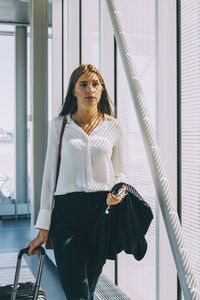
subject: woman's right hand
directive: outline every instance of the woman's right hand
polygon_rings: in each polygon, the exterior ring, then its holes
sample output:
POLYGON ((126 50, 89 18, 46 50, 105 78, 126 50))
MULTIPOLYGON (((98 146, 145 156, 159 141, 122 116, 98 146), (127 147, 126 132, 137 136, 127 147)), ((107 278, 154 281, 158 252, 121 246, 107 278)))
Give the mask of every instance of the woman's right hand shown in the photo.
POLYGON ((27 243, 26 248, 29 247, 30 247, 30 248, 27 254, 28 256, 36 254, 40 251, 36 250, 33 250, 37 247, 40 246, 47 241, 48 237, 49 231, 44 229, 39 229, 39 231, 38 235, 34 239, 27 243))

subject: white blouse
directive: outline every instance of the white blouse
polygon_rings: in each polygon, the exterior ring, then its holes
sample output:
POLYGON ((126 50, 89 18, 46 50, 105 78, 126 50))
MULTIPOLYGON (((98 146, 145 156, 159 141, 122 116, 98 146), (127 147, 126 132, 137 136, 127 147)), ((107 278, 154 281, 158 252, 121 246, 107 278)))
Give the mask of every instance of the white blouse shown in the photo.
POLYGON ((55 192, 56 170, 59 141, 63 117, 59 116, 52 119, 49 130, 47 151, 44 168, 42 187, 41 193, 40 210, 35 227, 49 230, 51 221, 51 215, 54 205, 54 199, 53 195, 60 195, 72 192, 85 191, 85 192, 104 191, 110 191, 115 184, 119 182, 126 182, 126 174, 124 150, 124 126, 121 121, 111 116, 104 114, 104 117, 93 131, 88 136, 83 129, 74 122, 68 114, 67 121, 63 135, 61 153, 61 159, 57 185, 55 192))

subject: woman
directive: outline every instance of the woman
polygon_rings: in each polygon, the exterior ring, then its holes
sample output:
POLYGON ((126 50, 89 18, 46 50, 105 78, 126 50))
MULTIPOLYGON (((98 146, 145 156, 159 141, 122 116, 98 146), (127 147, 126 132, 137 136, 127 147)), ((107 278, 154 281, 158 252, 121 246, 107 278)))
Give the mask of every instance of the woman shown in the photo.
POLYGON ((95 255, 89 245, 89 237, 100 207, 106 202, 110 205, 116 205, 124 198, 124 192, 119 196, 108 193, 116 183, 124 181, 125 177, 124 153, 123 148, 124 127, 120 121, 113 117, 105 84, 101 75, 95 67, 89 64, 80 66, 74 70, 71 76, 65 101, 61 113, 51 121, 50 126, 41 195, 41 206, 35 227, 39 229, 38 237, 27 243, 26 247, 30 247, 28 255, 36 254, 38 250, 32 251, 38 246, 46 242, 51 224, 51 234, 58 271, 66 297, 71 300, 86 299, 93 299, 94 291, 105 261, 98 267, 95 263, 95 255), (64 115, 67 119, 62 141, 61 160, 57 184, 55 190, 56 176, 56 167, 60 132, 64 115))

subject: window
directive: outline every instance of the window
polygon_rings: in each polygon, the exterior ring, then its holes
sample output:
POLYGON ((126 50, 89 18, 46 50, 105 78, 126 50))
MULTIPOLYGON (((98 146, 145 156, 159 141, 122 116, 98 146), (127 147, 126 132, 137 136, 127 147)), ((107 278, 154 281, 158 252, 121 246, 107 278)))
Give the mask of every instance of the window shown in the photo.
POLYGON ((0 103, 0 164, 0 216, 13 214, 15 213, 15 209, 14 205, 10 205, 11 203, 11 199, 15 197, 15 177, 14 170, 15 160, 14 133, 15 135, 14 110, 15 96, 14 92, 15 88, 15 78, 14 74, 15 59, 14 55, 15 43, 15 37, 14 35, 15 27, 6 25, 0 25, 0 45, 4 45, 0 47, 0 63, 1 67, 0 72, 0 88, 1 92, 0 103))
MULTIPOLYGON (((119 51, 117 51, 117 96, 118 118, 122 120, 126 129, 126 145, 127 168, 129 179, 129 183, 135 187, 138 191, 150 205, 153 211, 154 219, 146 236, 148 244, 148 249, 146 254, 142 261, 138 262, 131 256, 121 253, 119 256, 119 271, 118 275, 119 281, 119 287, 132 299, 143 300, 141 299, 156 300, 156 259, 155 255, 156 239, 156 213, 155 190, 140 130, 138 125, 137 118, 124 71, 119 51)), ((156 111, 155 94, 155 1, 147 1, 127 0, 126 6, 122 0, 119 3, 119 7, 122 17, 124 29, 126 33, 130 51, 133 57, 148 106, 152 124, 155 129, 155 115, 156 111)))
POLYGON ((182 217, 182 223, 185 239, 185 246, 188 251, 199 288, 200 286, 200 234, 199 236, 200 227, 200 158, 200 100, 200 70, 199 66, 200 62, 200 37, 199 33, 200 27, 200 20, 199 16, 200 6, 200 2, 196 0, 192 1, 186 0, 180 0, 180 14, 179 33, 181 53, 180 60, 180 76, 181 98, 181 165, 182 188, 181 192, 182 196, 182 201, 181 205, 182 209, 181 213, 182 217))

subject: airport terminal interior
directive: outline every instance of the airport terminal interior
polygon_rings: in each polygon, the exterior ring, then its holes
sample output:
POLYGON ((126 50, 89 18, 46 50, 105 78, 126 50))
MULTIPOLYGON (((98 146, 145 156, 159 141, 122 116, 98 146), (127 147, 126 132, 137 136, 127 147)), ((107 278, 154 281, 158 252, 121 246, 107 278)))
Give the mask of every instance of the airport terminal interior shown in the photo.
MULTIPOLYGON (((80 64, 90 64, 96 67, 102 75, 109 95, 113 116, 123 124, 124 138, 119 145, 123 144, 127 185, 134 187, 134 196, 132 200, 145 204, 143 210, 134 212, 131 218, 137 218, 135 232, 148 221, 144 211, 150 209, 153 217, 142 236, 147 246, 141 258, 137 256, 134 251, 127 253, 123 250, 116 254, 115 259, 107 259, 96 286, 94 300, 114 299, 149 300, 200 300, 200 100, 200 2, 195 0, 9 0, 0 0, 0 252, 0 296, 2 287, 14 283, 18 252, 39 233, 35 225, 40 208, 41 192, 50 121, 59 115, 65 100, 71 74, 80 64)), ((48 300, 66 300, 65 295, 61 285, 53 249, 45 249, 46 253, 44 261, 40 286, 48 300)), ((35 282, 37 275, 41 254, 29 256, 23 254, 20 270, 19 283, 35 282)), ((122 223, 127 224, 128 215, 123 218, 122 223)), ((122 201, 128 201, 131 191, 122 201)))

